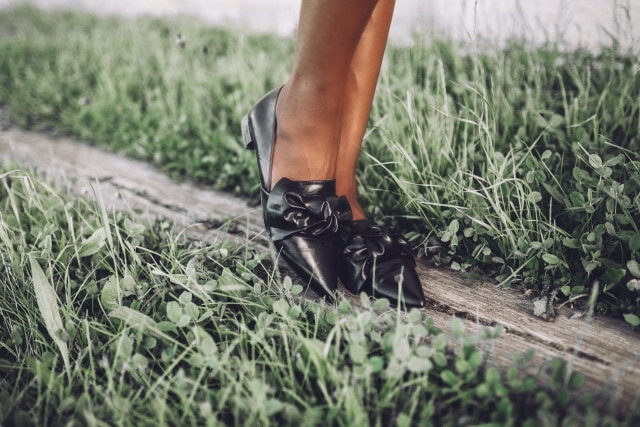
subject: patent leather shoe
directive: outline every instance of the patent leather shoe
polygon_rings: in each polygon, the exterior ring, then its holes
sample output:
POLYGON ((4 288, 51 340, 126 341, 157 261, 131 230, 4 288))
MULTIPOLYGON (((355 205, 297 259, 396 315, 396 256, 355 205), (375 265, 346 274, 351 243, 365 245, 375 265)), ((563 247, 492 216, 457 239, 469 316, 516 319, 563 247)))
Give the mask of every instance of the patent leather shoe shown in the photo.
POLYGON ((398 233, 388 227, 377 225, 369 220, 352 221, 351 227, 343 227, 344 243, 338 261, 338 275, 344 286, 351 292, 355 294, 363 292, 375 298, 387 298, 392 304, 407 307, 424 307, 425 301, 421 283, 415 269, 415 260, 410 250, 408 242, 398 233))
POLYGON ((275 89, 258 101, 242 121, 242 131, 245 147, 255 151, 259 169, 261 184, 261 198, 265 228, 281 255, 303 280, 310 284, 313 290, 322 296, 332 297, 337 288, 337 258, 341 243, 339 232, 343 224, 350 224, 352 218, 350 208, 346 198, 336 196, 335 180, 297 181, 282 178, 272 188, 270 182, 272 157, 277 127, 275 109, 280 89, 275 89))

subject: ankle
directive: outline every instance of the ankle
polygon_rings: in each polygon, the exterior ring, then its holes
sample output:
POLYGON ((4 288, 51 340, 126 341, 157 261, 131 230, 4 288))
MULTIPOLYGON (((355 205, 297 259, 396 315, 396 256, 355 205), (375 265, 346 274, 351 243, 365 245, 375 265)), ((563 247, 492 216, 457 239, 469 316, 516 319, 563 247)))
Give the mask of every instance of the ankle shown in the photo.
POLYGON ((293 138, 277 137, 272 159, 271 168, 271 186, 275 185, 281 178, 286 177, 293 181, 326 180, 335 179, 335 156, 331 153, 320 154, 315 150, 311 149, 293 138))
POLYGON ((276 107, 277 128, 272 160, 271 179, 272 186, 276 184, 283 176, 295 181, 333 179, 335 175, 335 169, 338 145, 336 136, 338 129, 336 125, 338 115, 328 111, 317 111, 317 106, 310 103, 302 103, 310 105, 299 105, 295 98, 290 96, 285 85, 282 91, 276 107))
POLYGON ((351 208, 352 214, 352 218, 354 221, 359 220, 367 219, 367 216, 363 209, 359 203, 356 196, 345 196, 351 208))

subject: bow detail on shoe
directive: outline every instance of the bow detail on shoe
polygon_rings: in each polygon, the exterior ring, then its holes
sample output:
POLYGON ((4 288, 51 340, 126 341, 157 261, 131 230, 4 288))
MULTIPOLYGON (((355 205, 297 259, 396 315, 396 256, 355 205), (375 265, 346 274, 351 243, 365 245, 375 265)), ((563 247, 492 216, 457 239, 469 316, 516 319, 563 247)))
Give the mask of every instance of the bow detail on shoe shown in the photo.
POLYGON ((411 253, 409 244, 402 235, 387 227, 375 224, 369 220, 355 221, 345 238, 344 245, 339 258, 339 271, 344 284, 353 294, 363 291, 372 292, 373 281, 379 284, 384 282, 386 286, 394 286, 394 277, 404 270, 413 269, 415 265, 415 261, 411 253))
POLYGON ((351 235, 347 240, 341 255, 348 257, 354 262, 361 262, 368 263, 374 260, 379 261, 389 257, 408 256, 412 258, 408 242, 401 235, 386 227, 367 222, 366 226, 352 231, 351 235))
POLYGON ((305 202, 299 194, 290 192, 285 194, 285 199, 290 207, 284 214, 284 220, 295 226, 297 230, 306 232, 315 235, 319 235, 328 232, 337 233, 339 226, 339 217, 341 213, 338 206, 339 203, 333 203, 329 200, 324 200, 319 208, 312 202, 305 202))
POLYGON ((351 222, 351 212, 348 202, 344 197, 327 196, 326 180, 320 188, 317 182, 311 181, 303 182, 290 180, 283 178, 272 190, 267 199, 267 213, 268 217, 265 222, 269 224, 268 231, 274 241, 283 240, 294 234, 300 235, 319 236, 325 234, 336 234, 342 225, 351 222))

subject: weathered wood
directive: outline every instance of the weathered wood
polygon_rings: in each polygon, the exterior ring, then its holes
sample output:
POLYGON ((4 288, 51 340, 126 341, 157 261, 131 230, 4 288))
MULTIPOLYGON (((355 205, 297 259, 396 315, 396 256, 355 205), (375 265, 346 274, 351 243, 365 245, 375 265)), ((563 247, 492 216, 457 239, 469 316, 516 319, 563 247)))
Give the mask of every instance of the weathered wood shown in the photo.
MULTIPOLYGON (((532 303, 529 298, 515 290, 498 287, 489 280, 472 279, 448 269, 436 268, 421 260, 418 268, 428 301, 426 311, 438 327, 448 331, 452 316, 464 320, 468 331, 474 332, 485 326, 503 325, 506 332, 492 344, 489 363, 502 367, 511 366, 514 356, 532 348, 536 355, 531 367, 532 373, 557 356, 568 360, 572 368, 585 374, 588 378, 587 389, 615 394, 623 408, 639 396, 640 360, 640 335, 621 320, 600 316, 593 318, 571 318, 575 314, 567 308, 560 308, 558 317, 552 322, 546 322, 532 315, 532 303)), ((147 164, 110 153, 95 147, 61 138, 56 138, 12 128, 0 133, 0 159, 24 165, 34 165, 52 177, 64 177, 75 194, 92 196, 98 189, 108 209, 133 209, 148 219, 167 217, 172 220, 192 238, 213 243, 221 239, 234 239, 269 248, 261 222, 260 210, 226 194, 186 183, 177 183, 147 164)), ((353 295, 352 300, 357 304, 360 300, 353 295)))
POLYGON ((138 211, 146 219, 167 217, 201 238, 210 233, 225 239, 232 238, 245 239, 245 235, 254 236, 255 243, 267 246, 267 240, 263 229, 260 225, 260 208, 251 208, 245 202, 220 192, 199 188, 186 183, 177 183, 147 164, 108 152, 97 147, 72 142, 64 138, 50 138, 41 134, 26 132, 13 128, 0 133, 0 159, 24 166, 38 166, 39 170, 54 179, 61 179, 73 194, 94 197, 98 189, 107 209, 125 209, 138 211))

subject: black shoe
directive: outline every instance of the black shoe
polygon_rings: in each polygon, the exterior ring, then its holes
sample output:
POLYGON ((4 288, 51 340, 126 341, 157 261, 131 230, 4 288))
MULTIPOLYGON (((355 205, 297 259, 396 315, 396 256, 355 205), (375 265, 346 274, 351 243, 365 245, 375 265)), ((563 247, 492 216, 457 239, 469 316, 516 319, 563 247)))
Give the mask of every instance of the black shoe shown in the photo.
POLYGON ((352 221, 351 227, 344 227, 344 244, 339 257, 338 275, 344 286, 351 292, 355 294, 363 292, 375 298, 387 298, 392 304, 408 307, 424 307, 425 301, 421 283, 415 269, 415 261, 407 241, 398 233, 387 227, 377 225, 368 220, 352 221))
POLYGON ((337 287, 337 258, 340 246, 340 226, 351 222, 351 210, 345 198, 336 196, 335 180, 307 181, 292 181, 283 177, 272 189, 270 183, 271 167, 276 130, 275 108, 280 89, 276 89, 264 96, 242 120, 242 133, 246 148, 255 150, 261 179, 261 198, 265 227, 276 247, 289 264, 319 295, 332 297, 337 287))

